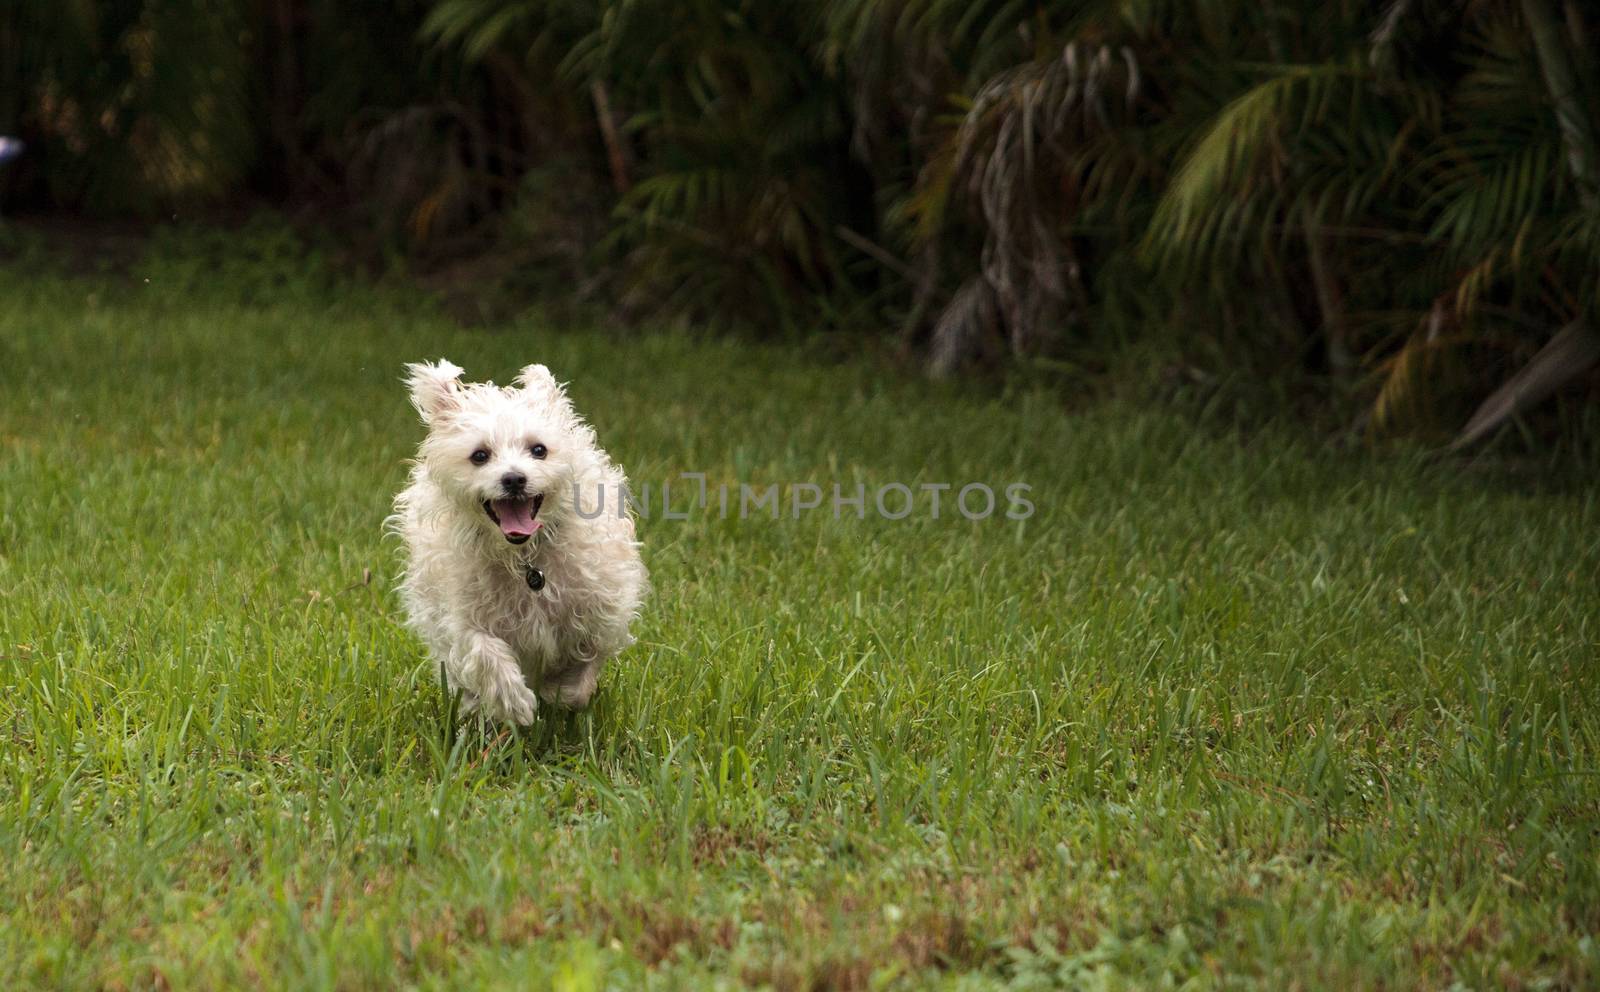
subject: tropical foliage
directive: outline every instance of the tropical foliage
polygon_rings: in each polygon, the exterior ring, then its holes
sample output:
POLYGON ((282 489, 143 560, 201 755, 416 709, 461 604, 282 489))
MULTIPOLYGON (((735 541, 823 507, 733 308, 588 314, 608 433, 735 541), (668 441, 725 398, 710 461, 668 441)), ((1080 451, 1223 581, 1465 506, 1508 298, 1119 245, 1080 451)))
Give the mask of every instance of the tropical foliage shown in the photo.
MULTIPOLYGON (((10 180, 13 197, 109 209, 149 208, 248 189, 354 206, 372 229, 416 252, 494 243, 498 257, 607 276, 573 283, 621 308, 776 329, 892 329, 937 372, 1012 361, 1049 369, 1076 354, 1155 338, 1175 346, 1204 374, 1235 370, 1326 376, 1331 399, 1359 399, 1373 428, 1455 416, 1521 367, 1524 397, 1558 388, 1600 356, 1593 326, 1600 251, 1600 105, 1593 12, 1577 0, 1210 3, 969 0, 443 0, 354 5, 323 0, 73 0, 0 12, 0 128, 18 127, 39 153, 10 180)), ((1500 396, 1502 415, 1519 411, 1521 399, 1500 396)))

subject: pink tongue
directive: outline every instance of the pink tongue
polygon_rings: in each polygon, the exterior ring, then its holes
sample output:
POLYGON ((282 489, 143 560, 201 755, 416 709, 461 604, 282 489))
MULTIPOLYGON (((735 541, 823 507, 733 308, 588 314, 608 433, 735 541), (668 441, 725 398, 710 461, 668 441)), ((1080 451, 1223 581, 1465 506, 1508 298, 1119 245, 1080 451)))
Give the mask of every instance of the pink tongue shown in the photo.
POLYGON ((503 534, 509 537, 529 537, 542 526, 542 522, 535 519, 532 511, 533 503, 532 499, 522 500, 497 499, 492 501, 492 507, 503 534))

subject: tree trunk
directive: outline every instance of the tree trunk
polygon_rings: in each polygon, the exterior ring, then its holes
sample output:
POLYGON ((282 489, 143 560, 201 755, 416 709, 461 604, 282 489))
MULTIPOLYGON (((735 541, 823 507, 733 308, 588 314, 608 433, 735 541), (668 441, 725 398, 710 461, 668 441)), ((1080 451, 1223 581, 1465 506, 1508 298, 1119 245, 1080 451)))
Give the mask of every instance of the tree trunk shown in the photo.
POLYGON ((1309 217, 1302 217, 1308 256, 1322 321, 1328 369, 1332 377, 1337 380, 1347 379, 1354 367, 1354 359, 1349 342, 1342 289, 1328 259, 1323 237, 1315 220, 1309 217))
POLYGON ((601 133, 607 152, 614 189, 619 195, 627 193, 631 186, 631 181, 629 176, 627 151, 617 130, 606 85, 598 80, 591 83, 591 95, 601 133))
MULTIPOLYGON (((1566 147, 1569 169, 1579 188, 1581 198, 1587 208, 1594 209, 1600 201, 1600 154, 1597 150, 1594 121, 1590 118, 1585 96, 1567 46, 1564 42, 1561 23, 1548 0, 1522 0, 1522 9, 1535 44, 1541 71, 1554 106, 1557 122, 1566 147)), ((1582 23, 1579 17, 1576 26, 1581 29, 1582 23)))

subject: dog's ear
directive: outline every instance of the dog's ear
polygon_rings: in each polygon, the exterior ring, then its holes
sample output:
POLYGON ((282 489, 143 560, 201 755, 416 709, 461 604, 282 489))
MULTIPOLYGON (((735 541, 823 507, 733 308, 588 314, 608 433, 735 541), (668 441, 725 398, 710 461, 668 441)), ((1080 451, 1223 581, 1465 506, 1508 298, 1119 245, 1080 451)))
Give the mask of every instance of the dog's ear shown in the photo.
POLYGON ((461 386, 459 379, 465 370, 444 359, 436 363, 413 363, 406 365, 406 382, 409 388, 411 400, 425 424, 432 424, 437 418, 450 412, 459 406, 461 386))
POLYGON ((524 391, 559 399, 565 397, 565 391, 544 364, 530 364, 522 369, 515 381, 524 391))

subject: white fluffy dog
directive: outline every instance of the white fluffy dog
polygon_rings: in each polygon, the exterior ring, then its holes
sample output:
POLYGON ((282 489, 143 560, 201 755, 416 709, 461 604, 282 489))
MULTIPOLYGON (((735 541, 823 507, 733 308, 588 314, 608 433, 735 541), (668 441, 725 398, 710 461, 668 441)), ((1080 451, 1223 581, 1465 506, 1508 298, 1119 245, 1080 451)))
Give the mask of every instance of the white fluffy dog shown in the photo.
POLYGON ((402 592, 411 627, 425 640, 451 689, 462 691, 463 710, 522 725, 532 722, 539 698, 571 709, 587 706, 604 663, 633 641, 629 631, 648 583, 624 494, 625 481, 545 365, 527 365, 512 386, 460 382, 463 369, 443 360, 406 366, 411 399, 428 429, 406 488, 397 497, 389 525, 406 543, 407 560, 402 592))

